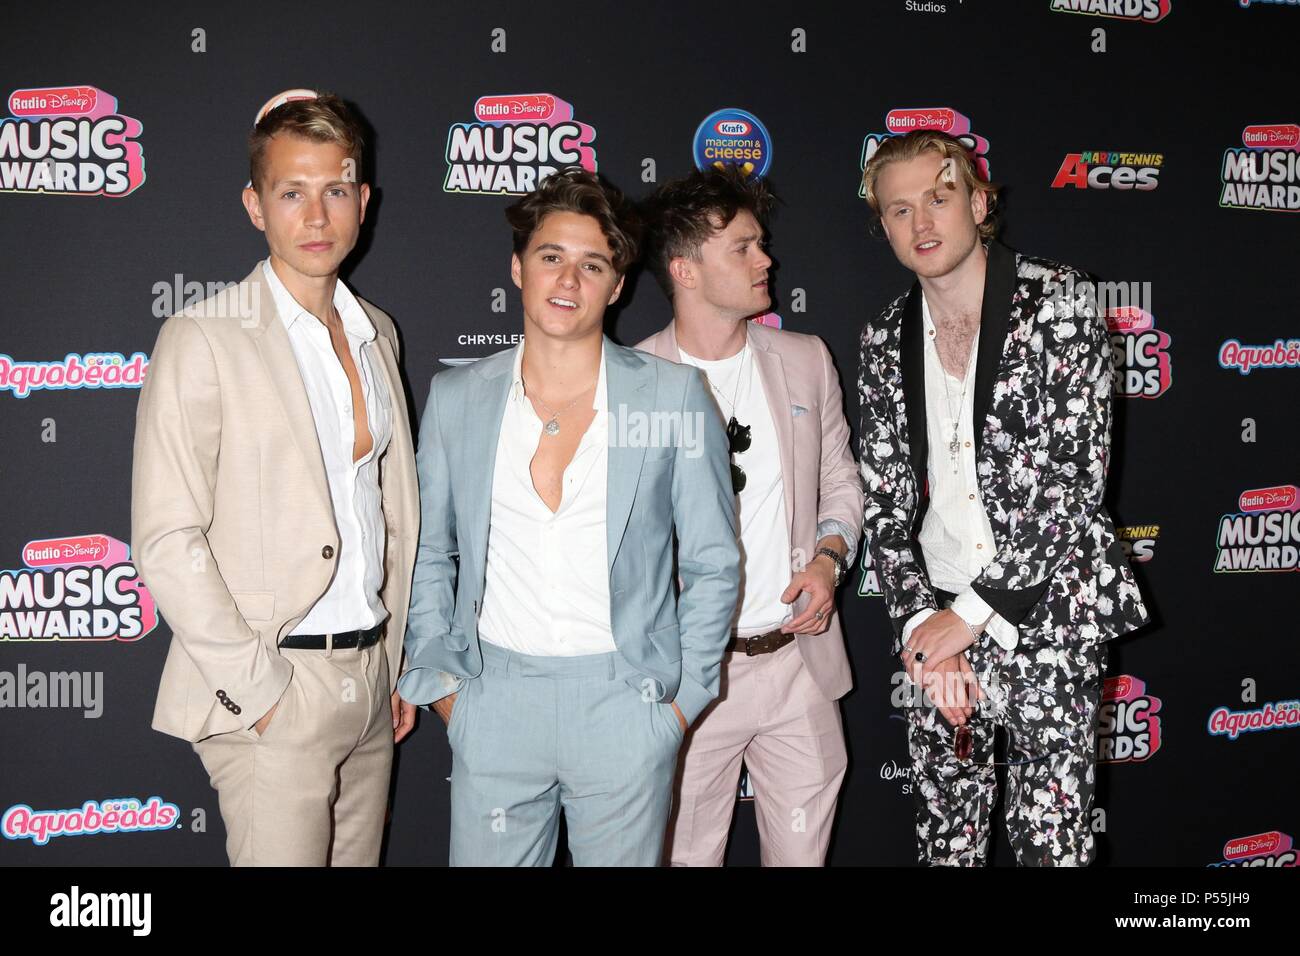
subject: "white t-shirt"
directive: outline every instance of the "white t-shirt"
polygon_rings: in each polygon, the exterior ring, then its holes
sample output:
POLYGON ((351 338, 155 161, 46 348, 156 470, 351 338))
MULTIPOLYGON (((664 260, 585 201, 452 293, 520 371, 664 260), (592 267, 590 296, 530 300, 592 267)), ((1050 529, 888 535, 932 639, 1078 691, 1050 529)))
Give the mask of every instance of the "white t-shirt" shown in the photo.
POLYGON ((792 606, 779 601, 793 574, 777 435, 771 410, 748 343, 738 354, 718 361, 701 360, 679 349, 682 362, 702 370, 710 385, 710 391, 725 423, 734 415, 740 425, 750 427, 751 442, 748 450, 731 456, 731 461, 743 469, 747 480, 737 499, 742 562, 741 597, 733 623, 741 637, 766 632, 793 618, 792 606))

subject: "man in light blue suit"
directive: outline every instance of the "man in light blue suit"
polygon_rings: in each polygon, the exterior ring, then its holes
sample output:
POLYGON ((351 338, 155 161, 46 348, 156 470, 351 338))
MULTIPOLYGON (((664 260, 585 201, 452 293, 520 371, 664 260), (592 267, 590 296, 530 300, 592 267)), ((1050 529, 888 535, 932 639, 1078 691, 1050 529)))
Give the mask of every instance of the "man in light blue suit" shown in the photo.
POLYGON ((421 424, 418 459, 422 522, 406 636, 407 668, 397 686, 403 700, 434 707, 444 718, 453 752, 451 865, 549 865, 555 858, 560 810, 566 815, 569 848, 577 865, 655 865, 660 859, 678 749, 687 728, 718 692, 721 663, 738 594, 739 560, 726 438, 698 371, 617 345, 602 334, 604 311, 621 293, 624 273, 636 256, 636 227, 625 200, 590 173, 574 169, 556 174, 506 211, 514 231, 513 280, 523 293, 524 339, 520 346, 435 376, 421 424))

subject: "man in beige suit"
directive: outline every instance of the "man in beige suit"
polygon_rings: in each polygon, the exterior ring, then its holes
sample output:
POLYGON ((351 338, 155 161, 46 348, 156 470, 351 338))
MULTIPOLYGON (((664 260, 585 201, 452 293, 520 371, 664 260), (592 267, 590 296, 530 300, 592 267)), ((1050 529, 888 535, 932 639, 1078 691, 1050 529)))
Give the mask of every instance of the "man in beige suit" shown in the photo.
POLYGON ((833 595, 853 560, 863 509, 861 484, 851 453, 839 379, 825 345, 817 337, 769 328, 749 320, 770 308, 769 273, 762 222, 772 198, 763 181, 728 166, 701 171, 661 187, 646 205, 650 237, 649 265, 672 302, 674 321, 637 347, 703 369, 729 437, 744 569, 731 642, 724 658, 721 694, 694 725, 683 747, 675 813, 666 842, 673 865, 722 865, 742 759, 753 782, 763 865, 823 865, 839 790, 847 763, 838 699, 851 688, 851 677, 833 595))
POLYGON ((338 268, 355 244, 370 192, 361 179, 361 134, 355 118, 339 98, 325 94, 269 109, 250 137, 251 184, 242 197, 253 224, 265 233, 271 255, 237 285, 168 319, 160 332, 138 408, 133 467, 132 540, 135 561, 173 632, 154 713, 153 728, 193 742, 218 794, 231 865, 377 865, 380 850, 394 743, 410 731, 415 711, 393 693, 401 658, 419 514, 413 454, 393 323, 385 313, 353 295, 338 278, 338 268))

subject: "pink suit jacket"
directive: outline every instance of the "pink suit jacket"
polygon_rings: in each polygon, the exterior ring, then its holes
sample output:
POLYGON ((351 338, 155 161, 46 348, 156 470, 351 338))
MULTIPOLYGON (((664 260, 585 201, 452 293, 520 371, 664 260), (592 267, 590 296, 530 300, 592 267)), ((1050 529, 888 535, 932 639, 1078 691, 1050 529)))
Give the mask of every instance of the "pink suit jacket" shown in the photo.
MULTIPOLYGON (((861 532, 864 502, 861 478, 849 446, 849 427, 843 411, 842 389, 829 352, 822 341, 813 335, 773 329, 750 321, 746 333, 776 427, 793 566, 799 558, 808 563, 814 558, 819 523, 830 518, 861 532)), ((820 635, 797 635, 797 646, 806 667, 827 700, 837 700, 853 687, 838 613, 833 615, 828 629, 820 635)), ((638 344, 638 348, 674 362, 681 361, 673 322, 638 344)))

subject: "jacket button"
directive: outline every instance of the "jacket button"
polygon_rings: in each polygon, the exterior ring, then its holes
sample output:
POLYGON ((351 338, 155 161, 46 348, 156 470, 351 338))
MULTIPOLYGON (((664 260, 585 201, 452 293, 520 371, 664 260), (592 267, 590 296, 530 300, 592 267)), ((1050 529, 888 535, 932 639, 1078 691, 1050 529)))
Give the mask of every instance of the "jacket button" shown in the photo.
POLYGON ((327 560, 333 557, 334 553, 334 547, 327 545, 322 548, 321 553, 322 557, 327 560))

